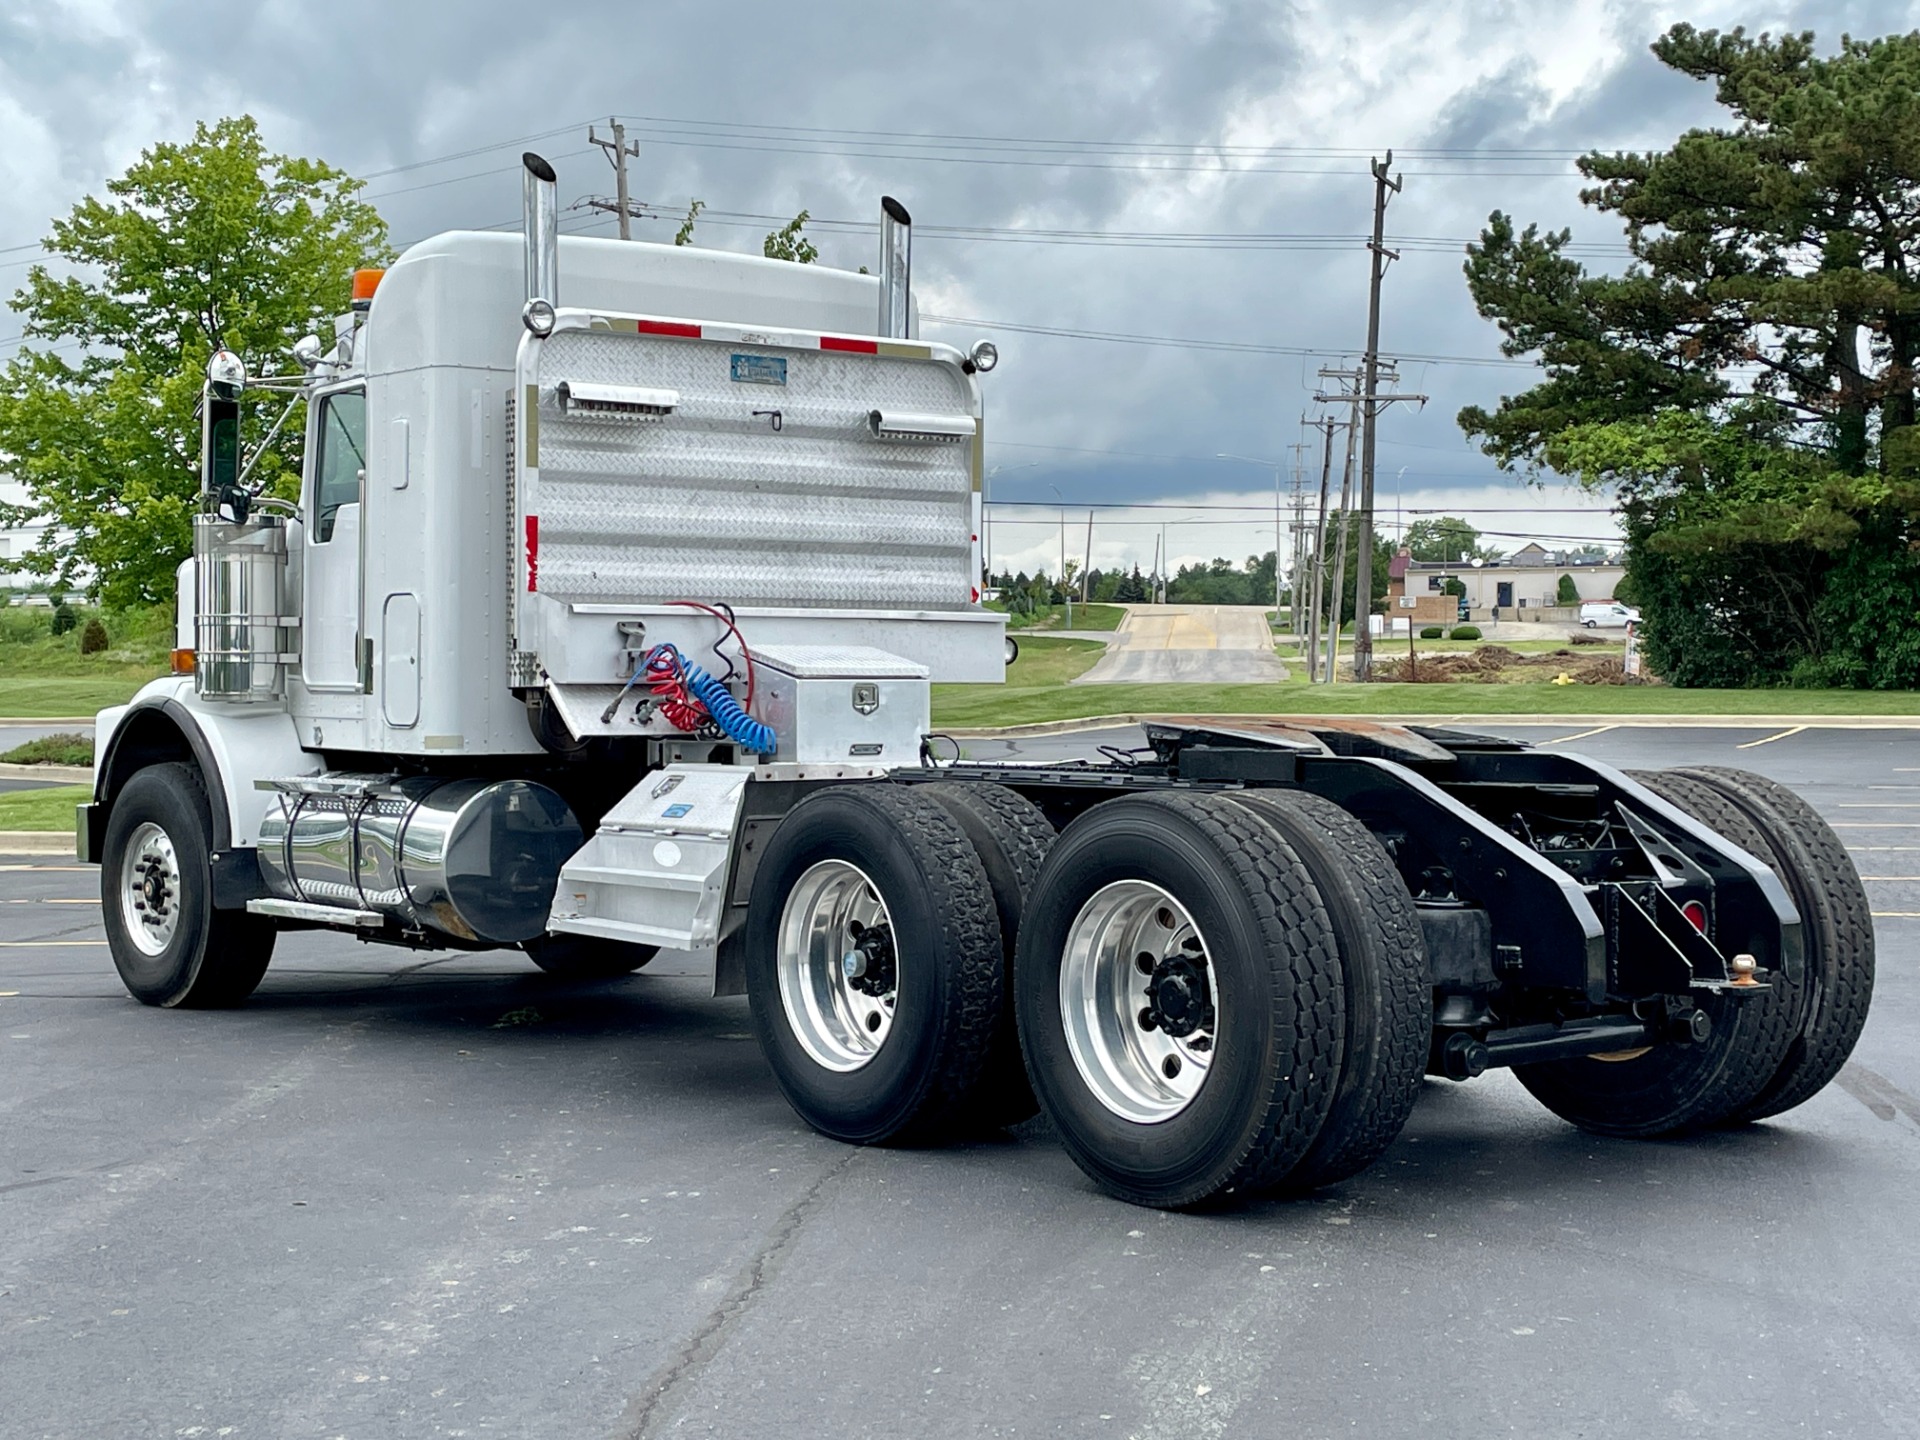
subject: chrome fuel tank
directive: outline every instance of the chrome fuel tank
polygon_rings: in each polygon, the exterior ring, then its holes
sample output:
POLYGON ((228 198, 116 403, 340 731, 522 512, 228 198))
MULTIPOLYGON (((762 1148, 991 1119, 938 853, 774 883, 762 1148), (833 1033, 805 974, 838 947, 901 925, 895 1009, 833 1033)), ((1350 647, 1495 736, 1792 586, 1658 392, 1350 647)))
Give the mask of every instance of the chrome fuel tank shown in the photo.
POLYGON ((517 944, 544 932, 561 865, 583 844, 583 832, 564 799, 535 782, 332 774, 273 783, 279 798, 262 823, 258 853, 263 877, 272 893, 285 899, 385 914, 409 926, 429 927, 471 942, 517 944))

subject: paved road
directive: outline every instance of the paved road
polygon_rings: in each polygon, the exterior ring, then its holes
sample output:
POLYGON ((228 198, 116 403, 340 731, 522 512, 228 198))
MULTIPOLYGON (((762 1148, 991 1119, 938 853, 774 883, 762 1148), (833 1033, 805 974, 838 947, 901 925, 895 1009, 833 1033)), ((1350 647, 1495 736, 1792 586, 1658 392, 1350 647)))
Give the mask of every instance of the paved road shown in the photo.
POLYGON ((1074 683, 1258 683, 1282 680, 1287 672, 1274 653, 1272 633, 1262 607, 1171 605, 1131 607, 1106 654, 1074 683))
MULTIPOLYGON (((101 947, 91 871, 26 862, 0 874, 0 993, 0 1054, 0 1434, 71 1436, 948 1436, 1900 1436, 1920 1431, 1920 1226, 1920 880, 1870 878, 1882 948, 1877 1006, 1846 1080, 1779 1121, 1686 1144, 1607 1143, 1568 1129, 1497 1073, 1465 1086, 1431 1083, 1405 1134, 1373 1171, 1316 1199, 1206 1216, 1159 1215, 1110 1202, 1092 1189, 1041 1126, 955 1149, 852 1151, 817 1138, 792 1119, 750 1040, 743 1001, 709 999, 693 966, 668 957, 623 983, 567 988, 507 958, 394 954, 333 936, 289 935, 255 1001, 234 1013, 159 1013, 125 999, 101 947)), ((1653 730, 1593 734, 1576 747, 1627 764, 1742 763, 1793 784, 1837 822, 1870 877, 1920 876, 1920 740, 1913 732, 1805 731, 1742 750, 1773 731, 1653 730)), ((1047 737, 1022 754, 1087 753, 1091 737, 1047 737)))

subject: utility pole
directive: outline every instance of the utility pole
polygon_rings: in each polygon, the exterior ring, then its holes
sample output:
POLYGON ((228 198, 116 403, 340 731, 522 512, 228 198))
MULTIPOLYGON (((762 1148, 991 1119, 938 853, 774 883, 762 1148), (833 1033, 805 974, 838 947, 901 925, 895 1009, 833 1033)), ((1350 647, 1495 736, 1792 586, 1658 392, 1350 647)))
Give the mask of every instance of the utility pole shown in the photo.
POLYGON ((1321 617, 1325 594, 1325 545, 1329 500, 1333 435, 1340 422, 1329 416, 1313 423, 1315 428, 1324 430, 1323 471, 1319 488, 1318 515, 1313 544, 1308 611, 1307 658, 1309 681, 1320 680, 1321 617))
POLYGON ((1356 681, 1367 681, 1371 676, 1372 640, 1370 627, 1372 567, 1374 543, 1374 496, 1377 416, 1386 402, 1377 399, 1380 370, 1379 343, 1381 289, 1387 263, 1399 256, 1384 247, 1384 217, 1390 195, 1401 192, 1403 176, 1388 177, 1393 155, 1389 148, 1383 160, 1372 161, 1371 170, 1376 185, 1370 253, 1371 265, 1367 341, 1364 362, 1363 398, 1358 412, 1364 425, 1362 442, 1359 551, 1356 569, 1356 634, 1354 640, 1354 674, 1356 681))
MULTIPOLYGON (((1337 667, 1346 562, 1350 534, 1351 504, 1357 421, 1349 420, 1346 425, 1346 443, 1339 511, 1340 522, 1329 607, 1327 648, 1324 669, 1324 683, 1331 685, 1337 682, 1337 667)), ((1356 608, 1356 628, 1360 628, 1366 610, 1356 608)))
POLYGON ((1081 597, 1083 606, 1088 603, 1091 568, 1091 552, 1094 524, 1094 511, 1090 507, 1088 515, 1085 556, 1083 563, 1081 597))
POLYGON ((638 143, 627 145, 623 123, 610 116, 611 139, 599 137, 590 125, 589 136, 590 143, 607 150, 616 175, 616 200, 612 203, 593 198, 587 202, 590 208, 614 211, 618 217, 619 237, 622 241, 631 240, 630 221, 634 212, 629 196, 627 158, 639 156, 638 143))
MULTIPOLYGON (((1303 440, 1286 447, 1293 453, 1291 500, 1292 517, 1289 558, 1290 628, 1297 639, 1302 632, 1302 608, 1300 589, 1300 575, 1303 528, 1305 453, 1311 448, 1309 443, 1303 440)), ((1278 537, 1276 533, 1276 607, 1279 602, 1278 565, 1278 537)), ((1276 513, 1276 531, 1279 517, 1276 513)))

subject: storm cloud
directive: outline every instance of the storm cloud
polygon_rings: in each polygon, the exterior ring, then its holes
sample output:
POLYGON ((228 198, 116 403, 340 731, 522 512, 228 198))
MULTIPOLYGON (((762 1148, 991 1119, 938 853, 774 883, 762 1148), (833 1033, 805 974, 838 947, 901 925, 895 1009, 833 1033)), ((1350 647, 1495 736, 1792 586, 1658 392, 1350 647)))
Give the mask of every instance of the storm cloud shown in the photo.
MULTIPOLYGON (((992 332, 1004 359, 988 384, 995 499, 1074 502, 1171 500, 1271 506, 1272 476, 1218 452, 1291 460, 1322 366, 1357 353, 1364 338, 1370 155, 1394 147, 1406 187, 1391 205, 1382 348, 1407 358, 1402 387, 1431 396, 1423 410, 1398 406, 1381 424, 1380 509, 1471 508, 1483 528, 1515 537, 1611 535, 1610 521, 1579 494, 1522 491, 1462 441, 1452 415, 1530 384, 1529 370, 1498 362, 1495 331, 1473 313, 1460 272, 1461 248, 1494 208, 1574 230, 1590 266, 1621 264, 1618 230, 1579 209, 1572 156, 1586 148, 1649 148, 1718 117, 1708 89, 1659 67, 1646 47, 1670 23, 1875 35, 1912 24, 1899 0, 1760 6, 1645 3, 1262 4, 1236 0, 980 0, 965 6, 819 3, 794 7, 662 3, 545 7, 503 3, 128 5, 72 0, 0 16, 0 289, 12 289, 48 223, 159 139, 186 138, 196 120, 252 112, 276 149, 320 157, 362 176, 402 243, 446 228, 509 225, 517 215, 516 151, 534 147, 556 162, 563 204, 613 191, 606 156, 586 143, 586 126, 619 114, 641 146, 632 191, 650 210, 637 236, 667 240, 692 197, 708 203, 697 243, 754 251, 779 217, 811 211, 823 264, 871 264, 878 195, 897 194, 916 215, 916 287, 922 312, 976 323, 924 322, 924 333, 962 342, 992 332), (1257 345, 1315 354, 1213 350, 997 331, 980 322, 1257 345), (1165 240, 1166 235, 1328 237, 1317 240, 1165 240)), ((1262 515, 1194 509, 1104 517, 1095 533, 1096 563, 1147 562, 1165 518, 1175 558, 1250 554, 1274 543, 1262 515)), ((1054 513, 1006 511, 995 527, 997 563, 1050 567, 1059 545, 1054 513)), ((609 234, 611 218, 585 207, 568 212, 567 228, 609 234)), ((0 318, 0 356, 11 352, 18 318, 0 318)))

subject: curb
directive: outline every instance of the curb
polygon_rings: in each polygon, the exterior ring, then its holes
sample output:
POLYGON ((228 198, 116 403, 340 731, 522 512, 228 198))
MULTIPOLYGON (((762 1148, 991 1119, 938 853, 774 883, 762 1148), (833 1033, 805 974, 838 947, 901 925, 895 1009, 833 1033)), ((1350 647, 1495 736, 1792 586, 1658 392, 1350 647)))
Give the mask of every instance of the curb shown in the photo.
POLYGON ((73 859, 76 845, 75 832, 46 831, 40 832, 0 831, 0 855, 61 855, 73 859))
POLYGON ((92 783, 95 777, 93 768, 88 767, 31 764, 0 763, 0 779, 44 780, 61 783, 92 783))
POLYGON ((1224 726, 1247 721, 1296 721, 1308 726, 1318 722, 1363 721, 1389 725, 1540 727, 1551 728, 1611 727, 1626 728, 1659 727, 1757 729, 1801 727, 1812 729, 1920 729, 1920 716, 1860 716, 1593 714, 1542 715, 1534 714, 1462 714, 1378 715, 1346 713, 1301 715, 1254 713, 1218 715, 1130 713, 1076 718, 1003 727, 943 728, 937 732, 958 739, 1005 739, 1062 734, 1155 722, 1202 722, 1224 726))

